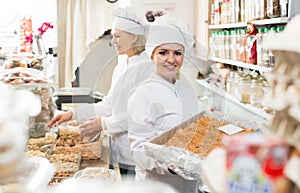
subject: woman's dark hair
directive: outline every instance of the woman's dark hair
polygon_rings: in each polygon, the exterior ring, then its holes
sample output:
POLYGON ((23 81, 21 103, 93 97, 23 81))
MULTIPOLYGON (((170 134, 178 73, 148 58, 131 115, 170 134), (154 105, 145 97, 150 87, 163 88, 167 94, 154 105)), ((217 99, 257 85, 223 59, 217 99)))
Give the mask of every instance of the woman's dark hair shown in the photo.
POLYGON ((145 16, 148 22, 153 22, 155 21, 155 17, 159 17, 165 14, 164 13, 163 11, 154 11, 148 10, 150 11, 146 11, 145 16))

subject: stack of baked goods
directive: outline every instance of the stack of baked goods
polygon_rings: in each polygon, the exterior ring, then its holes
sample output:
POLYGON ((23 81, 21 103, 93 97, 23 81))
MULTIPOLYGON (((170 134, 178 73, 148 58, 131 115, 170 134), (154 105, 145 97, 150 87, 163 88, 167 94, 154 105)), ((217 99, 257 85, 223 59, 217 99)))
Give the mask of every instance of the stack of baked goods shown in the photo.
MULTIPOLYGON (((220 130, 217 129, 230 123, 229 122, 215 119, 211 117, 202 117, 196 122, 194 122, 176 132, 173 137, 168 140, 164 145, 184 148, 196 154, 199 154, 203 156, 207 156, 211 151, 217 148, 224 148, 222 141, 223 136, 228 135, 220 130)), ((238 133, 239 135, 252 133, 254 129, 250 128, 244 128, 238 133)))
POLYGON ((98 159, 101 157, 102 149, 102 140, 99 133, 96 138, 95 138, 91 140, 89 139, 87 140, 82 138, 79 133, 79 123, 77 123, 73 121, 72 121, 60 126, 59 127, 59 136, 55 143, 54 152, 55 153, 64 153, 68 152, 71 153, 75 152, 82 151, 81 154, 82 159, 98 159))
POLYGON ((16 67, 18 68, 7 69, 1 72, 0 73, 0 81, 11 86, 12 88, 20 90, 29 90, 40 98, 41 102, 41 110, 39 114, 33 117, 30 117, 29 126, 28 124, 29 129, 29 133, 30 137, 41 137, 45 135, 47 128, 47 124, 49 123, 50 119, 53 115, 56 108, 54 103, 52 99, 52 90, 53 82, 47 79, 41 71, 34 69, 16 67))
POLYGON ((272 51, 276 59, 276 63, 270 74, 267 74, 267 78, 270 83, 271 88, 264 99, 264 102, 276 111, 275 114, 269 122, 267 128, 263 130, 267 135, 276 136, 284 140, 290 147, 290 156, 285 168, 285 174, 290 180, 294 186, 289 192, 300 192, 300 173, 294 171, 299 170, 300 166, 300 100, 300 51, 298 43, 300 40, 300 16, 297 16, 291 19, 283 32, 276 39, 268 40, 264 46, 272 51))

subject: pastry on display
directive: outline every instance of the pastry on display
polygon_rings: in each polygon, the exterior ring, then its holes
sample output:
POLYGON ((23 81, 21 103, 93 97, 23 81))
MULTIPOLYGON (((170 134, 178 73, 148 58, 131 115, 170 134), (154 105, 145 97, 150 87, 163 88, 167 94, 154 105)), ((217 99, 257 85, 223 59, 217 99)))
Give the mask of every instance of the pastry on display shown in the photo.
POLYGON ((40 98, 41 104, 41 108, 39 114, 35 116, 31 116, 29 120, 29 136, 37 138, 38 137, 43 137, 48 129, 47 124, 49 123, 50 119, 54 114, 54 110, 56 109, 54 101, 52 99, 52 82, 46 78, 42 72, 34 69, 16 67, 18 68, 8 69, 0 72, 0 81, 9 85, 13 88, 19 90, 29 90, 40 98))
POLYGON ((299 192, 300 188, 300 176, 299 172, 295 172, 297 168, 297 164, 299 164, 300 140, 300 88, 299 84, 300 76, 300 51, 298 43, 300 40, 300 16, 298 15, 291 19, 286 26, 284 31, 275 39, 267 41, 265 44, 266 49, 270 49, 276 58, 276 63, 274 68, 268 76, 267 78, 270 79, 271 85, 271 91, 266 99, 267 103, 277 111, 271 120, 269 120, 268 126, 264 131, 269 135, 274 135, 279 137, 285 141, 289 146, 291 153, 286 168, 285 174, 294 184, 294 190, 290 190, 285 192, 299 192), (293 39, 293 41, 289 40, 293 39))
MULTIPOLYGON (((164 145, 184 148, 196 154, 201 154, 199 155, 207 156, 213 149, 220 148, 224 148, 222 141, 223 136, 228 135, 218 129, 219 127, 230 124, 228 123, 230 122, 214 119, 211 117, 202 117, 196 122, 190 124, 184 128, 176 132, 173 137, 170 138, 164 145)), ((242 128, 245 129, 237 134, 238 135, 245 134, 249 134, 253 132, 253 129, 249 128, 242 128)))
POLYGON ((116 173, 114 170, 105 168, 95 167, 88 167, 84 169, 79 171, 74 174, 73 178, 86 179, 107 180, 116 181, 116 173))

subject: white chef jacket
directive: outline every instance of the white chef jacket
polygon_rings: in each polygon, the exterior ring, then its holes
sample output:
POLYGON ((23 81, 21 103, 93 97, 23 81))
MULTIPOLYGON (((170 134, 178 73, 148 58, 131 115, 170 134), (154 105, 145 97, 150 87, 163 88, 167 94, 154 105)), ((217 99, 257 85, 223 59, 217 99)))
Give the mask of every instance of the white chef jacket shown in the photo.
POLYGON ((133 90, 128 102, 128 111, 130 119, 128 136, 131 143, 131 148, 133 156, 136 162, 136 180, 149 179, 162 181, 172 185, 180 192, 197 192, 197 181, 188 181, 176 175, 170 174, 167 170, 166 165, 155 160, 145 155, 143 144, 148 141, 160 135, 164 132, 168 130, 199 113, 199 109, 197 98, 192 87, 181 80, 177 80, 175 84, 172 84, 153 73, 150 78, 139 85, 133 90))
POLYGON ((102 116, 102 128, 107 130, 113 137, 111 146, 112 150, 112 156, 113 160, 119 163, 130 165, 134 165, 134 162, 130 153, 130 146, 128 140, 127 102, 130 91, 139 83, 145 80, 153 71, 154 65, 145 52, 143 52, 139 55, 136 55, 129 58, 122 56, 118 57, 118 64, 113 71, 111 87, 107 95, 103 99, 103 100, 97 103, 84 106, 77 108, 74 113, 77 120, 85 120, 99 116, 102 116))

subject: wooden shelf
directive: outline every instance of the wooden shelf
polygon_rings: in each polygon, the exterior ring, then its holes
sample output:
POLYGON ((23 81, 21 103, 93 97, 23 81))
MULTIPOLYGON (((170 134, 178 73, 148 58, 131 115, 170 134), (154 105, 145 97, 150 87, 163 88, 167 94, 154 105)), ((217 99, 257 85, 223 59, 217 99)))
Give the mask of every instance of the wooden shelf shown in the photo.
MULTIPOLYGON (((261 25, 278 24, 286 24, 288 22, 288 18, 286 17, 278 17, 280 18, 264 19, 260 20, 256 20, 252 21, 253 24, 257 25, 261 25)), ((233 28, 237 28, 246 27, 247 26, 247 22, 237 22, 239 23, 223 24, 213 25, 209 25, 209 29, 220 29, 233 28)))
POLYGON ((226 100, 228 100, 236 104, 246 110, 252 113, 261 117, 266 120, 270 119, 271 117, 271 115, 266 113, 262 108, 257 108, 249 104, 245 104, 240 102, 234 97, 225 91, 221 88, 217 87, 216 85, 212 83, 208 83, 206 80, 202 79, 198 80, 197 79, 197 83, 204 87, 221 96, 224 96, 226 100))
POLYGON ((223 63, 232 65, 234 66, 246 68, 256 70, 260 72, 269 72, 273 69, 272 68, 260 66, 252 64, 242 62, 233 60, 220 58, 216 57, 213 57, 209 56, 208 59, 209 60, 223 63))

